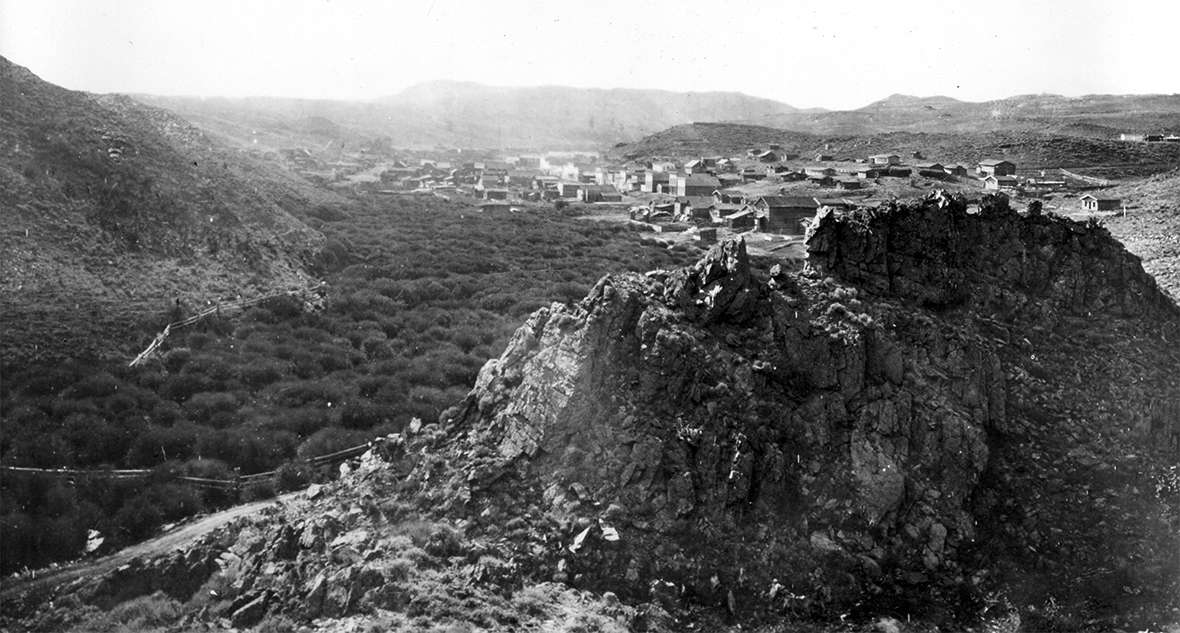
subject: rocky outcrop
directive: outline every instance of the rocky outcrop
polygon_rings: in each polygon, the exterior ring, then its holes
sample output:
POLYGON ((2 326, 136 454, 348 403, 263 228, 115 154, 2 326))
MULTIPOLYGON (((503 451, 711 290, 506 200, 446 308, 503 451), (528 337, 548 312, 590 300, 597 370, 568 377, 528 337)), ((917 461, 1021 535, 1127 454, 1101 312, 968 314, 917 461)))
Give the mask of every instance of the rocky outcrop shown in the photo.
MULTIPOLYGON (((1053 373, 1071 371, 1067 357, 1048 359, 1062 327, 1128 329, 1161 342, 1176 331, 1176 307, 1105 230, 1056 218, 1018 216, 1002 198, 988 198, 977 214, 952 197, 936 194, 923 203, 842 214, 822 212, 809 235, 809 273, 756 280, 740 241, 721 245, 691 269, 605 278, 579 306, 554 305, 531 316, 500 358, 487 363, 466 402, 446 415, 465 513, 497 516, 506 498, 529 499, 572 538, 588 523, 604 549, 555 555, 561 578, 642 597, 655 582, 670 582, 708 603, 733 590, 747 602, 773 602, 766 588, 780 583, 802 609, 924 590, 960 595, 979 589, 981 531, 995 538, 987 477, 1010 477, 1033 454, 1057 455, 1077 448, 1077 440, 1033 438, 1060 411, 1069 410, 1069 434, 1093 433, 1110 422, 1096 411, 1118 402, 1127 418, 1153 398, 1180 399, 1172 373, 1180 364, 1174 352, 1160 347, 1140 354, 1126 389, 1061 379, 1052 392, 1053 373), (1095 411, 1076 411, 1080 402, 1095 402, 1095 411)), ((1130 428, 1120 440, 1140 443, 1146 436, 1130 428)), ((1020 478, 1039 497, 1042 483, 1025 475, 1020 478)), ((1091 350, 1090 359, 1115 352, 1114 348, 1091 350)))
POLYGON ((1096 312, 1122 317, 1144 314, 1153 318, 1173 318, 1179 313, 1174 302, 1158 289, 1154 279, 1144 272, 1139 258, 1127 252, 1101 225, 1036 214, 1023 218, 1010 208, 1004 194, 984 196, 977 213, 968 213, 965 203, 943 192, 935 192, 922 204, 860 210, 842 214, 829 210, 819 213, 807 236, 808 265, 823 275, 831 275, 874 293, 901 297, 935 309, 962 308, 987 316, 1036 321, 1046 304, 1072 315, 1090 315, 1096 312))
POLYGON ((950 614, 973 619, 990 604, 1020 604, 1004 617, 1046 618, 1030 605, 1069 604, 1093 622, 1128 622, 1180 606, 1180 492, 1152 478, 1177 460, 1155 419, 1180 397, 1177 309, 1103 229, 1050 217, 1017 215, 999 198, 987 198, 978 213, 946 195, 914 204, 818 216, 808 236, 809 266, 800 274, 756 272, 741 241, 723 243, 689 269, 605 277, 576 305, 554 304, 531 315, 499 357, 486 363, 468 397, 405 441, 385 466, 370 463, 301 505, 237 530, 180 561, 213 572, 206 583, 222 593, 207 615, 245 627, 272 613, 307 619, 364 613, 455 614, 455 596, 498 610, 479 626, 523 629, 521 618, 557 618, 526 596, 546 595, 552 604, 576 599, 564 587, 599 591, 594 613, 610 625, 659 631, 691 604, 716 607, 693 618, 830 617, 834 614, 950 614))

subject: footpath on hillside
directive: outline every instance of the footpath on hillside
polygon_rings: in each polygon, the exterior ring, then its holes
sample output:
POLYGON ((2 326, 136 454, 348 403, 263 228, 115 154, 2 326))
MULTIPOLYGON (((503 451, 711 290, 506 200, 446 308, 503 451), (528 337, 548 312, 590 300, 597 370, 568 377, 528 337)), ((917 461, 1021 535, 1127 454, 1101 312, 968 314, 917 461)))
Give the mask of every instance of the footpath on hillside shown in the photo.
POLYGON ((0 603, 6 603, 18 595, 42 588, 62 585, 84 576, 98 576, 115 569, 136 558, 164 554, 175 550, 237 519, 254 515, 264 510, 293 500, 306 492, 301 490, 289 493, 270 499, 240 505, 181 524, 153 538, 94 560, 82 560, 55 568, 38 570, 17 576, 6 577, 0 585, 0 603))

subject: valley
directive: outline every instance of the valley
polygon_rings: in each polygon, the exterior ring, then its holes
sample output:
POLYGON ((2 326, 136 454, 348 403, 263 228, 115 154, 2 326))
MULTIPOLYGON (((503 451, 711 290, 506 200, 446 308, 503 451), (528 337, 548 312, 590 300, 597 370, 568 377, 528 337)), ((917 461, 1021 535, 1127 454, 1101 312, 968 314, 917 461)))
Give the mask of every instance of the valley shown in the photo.
POLYGON ((0 332, 0 565, 4 580, 0 628, 22 630, 509 630, 994 631, 1164 630, 1180 617, 1180 382, 1180 170, 1180 102, 1169 96, 1016 97, 987 103, 895 96, 854 111, 805 110, 741 94, 424 84, 375 102, 98 95, 63 89, 0 57, 0 332), (201 321, 173 329, 143 354, 166 325, 200 314, 201 321), (1159 140, 1118 138, 1161 131, 1159 140))

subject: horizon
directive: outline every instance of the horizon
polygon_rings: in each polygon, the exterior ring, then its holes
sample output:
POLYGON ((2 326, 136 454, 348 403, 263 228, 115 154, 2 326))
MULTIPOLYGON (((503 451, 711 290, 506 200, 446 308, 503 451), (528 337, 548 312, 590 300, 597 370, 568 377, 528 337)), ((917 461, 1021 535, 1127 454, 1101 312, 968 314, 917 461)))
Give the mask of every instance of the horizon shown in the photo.
POLYGON ((390 8, 361 0, 339 2, 258 0, 241 4, 222 0, 197 5, 136 0, 100 3, 66 0, 34 3, 0 0, 0 54, 50 82, 75 90, 174 97, 368 101, 391 97, 421 84, 452 82, 499 88, 567 87, 606 90, 661 90, 680 93, 738 93, 803 109, 854 110, 895 95, 948 98, 975 103, 1028 95, 1173 95, 1180 92, 1180 82, 1160 71, 1160 60, 1180 58, 1180 48, 1166 30, 1180 8, 1147 0, 1131 0, 1116 9, 1094 0, 1072 3, 999 1, 987 9, 966 9, 925 1, 889 7, 865 3, 839 7, 726 5, 718 16, 718 4, 661 2, 635 7, 613 0, 586 7, 556 7, 528 0, 476 7, 445 0, 390 8), (992 22, 990 17, 1007 13, 1015 18, 992 22))
MULTIPOLYGON (((462 84, 482 88, 513 90, 546 89, 558 89, 610 91, 642 91, 665 92, 676 94, 735 94, 753 98, 771 100, 803 111, 816 110, 832 112, 853 111, 895 98, 930 99, 949 99, 960 103, 975 104, 1026 97, 1060 97, 1066 99, 1083 99, 1089 97, 1171 97, 1180 96, 1180 92, 1102 93, 1064 94, 1056 92, 1031 92, 1007 95, 981 100, 962 99, 941 94, 920 95, 916 94, 892 93, 853 107, 839 109, 816 106, 806 107, 732 89, 700 90, 678 90, 662 88, 637 88, 618 86, 581 86, 564 84, 502 85, 480 83, 476 81, 444 78, 422 80, 393 93, 359 98, 290 96, 270 94, 258 94, 234 95, 134 92, 97 92, 82 90, 96 94, 118 94, 168 99, 222 100, 262 100, 317 101, 347 103, 367 103, 395 97, 420 87, 439 84, 462 84)), ((14 64, 25 68, 42 79, 49 81, 34 69, 0 54, 14 64)), ((69 90, 81 90, 71 86, 54 84, 69 90)))

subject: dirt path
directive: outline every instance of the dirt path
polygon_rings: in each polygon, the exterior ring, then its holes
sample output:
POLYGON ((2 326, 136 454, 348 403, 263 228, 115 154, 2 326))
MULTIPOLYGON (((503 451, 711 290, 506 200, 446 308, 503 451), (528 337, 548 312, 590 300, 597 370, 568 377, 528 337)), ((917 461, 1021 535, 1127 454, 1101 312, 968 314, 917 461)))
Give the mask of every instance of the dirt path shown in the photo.
POLYGON ((283 502, 289 502, 303 495, 305 491, 295 491, 272 499, 239 505, 176 527, 151 539, 128 547, 98 559, 80 561, 54 569, 33 571, 18 577, 4 577, 0 583, 0 612, 10 599, 30 591, 64 584, 86 575, 100 575, 116 568, 135 558, 168 553, 238 518, 251 515, 283 502))

